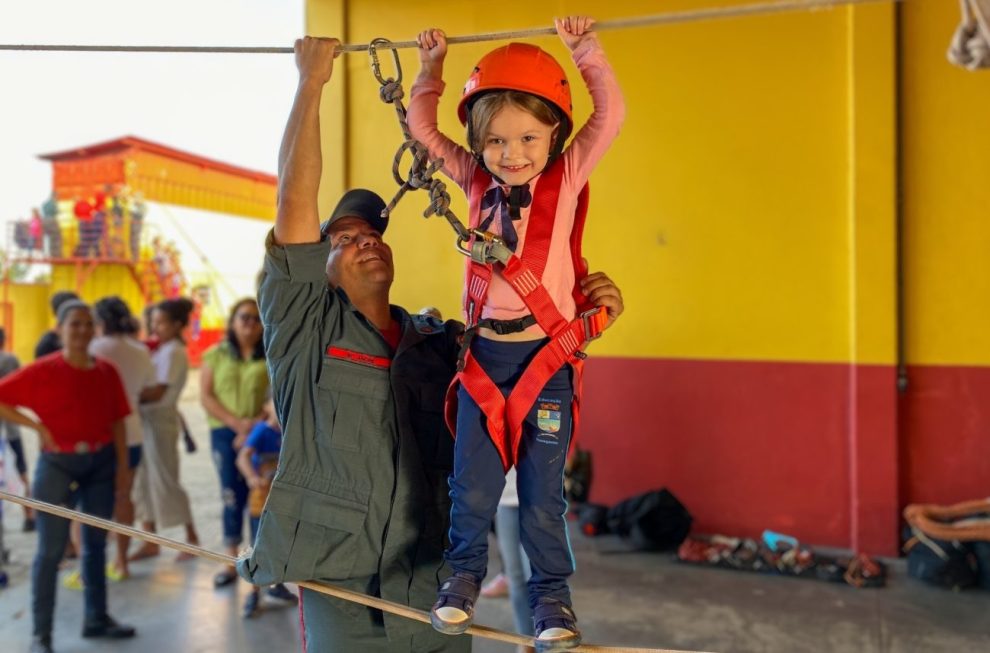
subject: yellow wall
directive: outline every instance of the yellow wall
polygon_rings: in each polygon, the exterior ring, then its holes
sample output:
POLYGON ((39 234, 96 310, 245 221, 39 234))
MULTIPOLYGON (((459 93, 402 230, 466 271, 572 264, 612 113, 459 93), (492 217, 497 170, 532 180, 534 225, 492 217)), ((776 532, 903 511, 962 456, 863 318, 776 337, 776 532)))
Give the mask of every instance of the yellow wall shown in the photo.
MULTIPOLYGON (((112 295, 120 296, 129 306, 135 315, 140 315, 145 303, 137 283, 123 265, 102 263, 97 266, 62 264, 52 266, 51 284, 24 284, 10 283, 6 290, 7 301, 13 305, 13 339, 10 345, 22 363, 32 362, 35 344, 44 332, 54 326, 54 319, 51 314, 49 301, 54 293, 64 290, 77 292, 83 300, 91 303, 101 298, 112 295)), ((0 303, 4 296, 0 293, 0 303)))
POLYGON ((52 293, 65 289, 78 293, 83 300, 91 303, 106 296, 117 295, 123 299, 135 315, 140 315, 145 303, 138 284, 125 265, 101 263, 92 266, 85 264, 58 264, 52 266, 52 293))
MULTIPOLYGON (((638 357, 893 362, 895 354, 895 120, 894 9, 880 5, 600 33, 625 94, 629 113, 622 133, 592 177, 592 201, 584 247, 593 268, 608 271, 624 291, 628 314, 593 348, 594 353, 638 357)), ((531 2, 505 0, 494 13, 488 3, 308 0, 309 34, 342 36, 347 43, 367 42, 378 35, 405 41, 427 26, 440 26, 453 36, 550 24, 553 15, 588 12, 602 20, 713 5, 707 0, 658 3, 628 0, 543 3, 538 13, 531 2)), ((401 136, 392 108, 381 103, 365 55, 345 55, 326 98, 323 121, 334 120, 324 139, 325 171, 332 181, 320 196, 326 213, 343 185, 370 187, 388 198, 396 191, 389 169, 401 136), (346 106, 337 97, 346 88, 346 106)), ((452 250, 452 231, 438 218, 424 223, 425 193, 415 193, 403 200, 388 233, 398 265, 393 300, 413 310, 427 304, 439 305, 446 315, 458 316, 463 259, 452 250)), ((496 43, 451 46, 445 70, 449 86, 440 106, 440 127, 457 140, 463 134, 454 112, 460 85, 478 58, 496 43)), ((577 89, 580 79, 556 36, 535 41, 563 60, 577 89)), ((415 50, 401 51, 407 92, 419 66, 415 50)), ((586 93, 577 92, 575 110, 579 123, 591 110, 586 93)), ((455 212, 466 218, 466 201, 452 184, 455 212)))
POLYGON ((990 364, 990 168, 990 71, 970 72, 950 65, 945 55, 950 37, 959 21, 959 8, 956 2, 914 2, 905 3, 902 12, 901 136, 902 158, 902 184, 905 255, 905 329, 908 361, 918 364, 990 364))
POLYGON ((10 283, 6 288, 6 295, 0 295, 0 301, 6 301, 11 307, 11 312, 4 311, 3 317, 11 316, 13 324, 2 324, 7 332, 7 348, 14 353, 23 364, 32 361, 35 344, 42 333, 49 328, 50 312, 48 301, 50 296, 49 286, 41 284, 18 284, 10 283))
MULTIPOLYGON (((52 295, 59 291, 68 290, 78 293, 83 300, 91 303, 101 298, 112 295, 120 296, 129 306, 135 315, 140 315, 145 303, 137 283, 123 265, 102 263, 98 266, 65 264, 53 265, 51 284, 26 284, 10 283, 6 290, 6 301, 13 305, 13 338, 9 345, 22 363, 32 362, 35 345, 43 333, 55 325, 49 303, 52 295), (82 280, 81 286, 76 280, 82 280)), ((0 293, 0 302, 4 302, 4 295, 0 293)))

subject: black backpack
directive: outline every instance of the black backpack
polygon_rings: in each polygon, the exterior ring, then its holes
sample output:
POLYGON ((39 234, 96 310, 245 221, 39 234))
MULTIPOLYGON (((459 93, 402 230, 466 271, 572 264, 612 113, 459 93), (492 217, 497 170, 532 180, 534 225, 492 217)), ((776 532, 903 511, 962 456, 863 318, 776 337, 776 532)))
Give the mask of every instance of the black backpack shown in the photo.
POLYGON ((681 502, 665 488, 631 497, 607 509, 600 505, 590 504, 582 508, 579 517, 582 532, 589 535, 612 533, 630 541, 636 549, 646 551, 657 551, 677 548, 688 535, 693 519, 681 502))
POLYGON ((990 590, 990 542, 984 541, 978 541, 971 543, 973 554, 976 559, 978 574, 979 578, 978 583, 980 587, 986 590, 990 590))
POLYGON ((971 546, 964 542, 944 540, 929 537, 917 528, 907 526, 904 532, 905 542, 904 549, 907 554, 908 575, 930 584, 950 589, 957 590, 974 586, 979 583, 979 573, 975 557, 971 546))

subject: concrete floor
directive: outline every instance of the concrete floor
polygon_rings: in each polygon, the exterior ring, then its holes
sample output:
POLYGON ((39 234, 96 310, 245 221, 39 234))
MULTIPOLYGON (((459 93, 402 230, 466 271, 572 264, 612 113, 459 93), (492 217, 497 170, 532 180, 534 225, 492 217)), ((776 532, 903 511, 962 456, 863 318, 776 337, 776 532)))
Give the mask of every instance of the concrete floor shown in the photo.
MULTIPOLYGON (((667 555, 627 553, 621 541, 608 538, 590 540, 575 533, 573 541, 579 569, 573 581, 575 605, 587 642, 604 645, 730 652, 875 652, 990 651, 990 592, 955 593, 933 589, 905 578, 903 565, 894 560, 890 586, 880 590, 857 590, 846 586, 680 565, 667 555)), ((78 638, 82 615, 82 594, 59 587, 55 641, 59 653, 105 651, 152 653, 180 651, 184 653, 237 651, 241 653, 299 651, 298 618, 295 609, 272 606, 257 618, 245 623, 238 613, 247 585, 216 591, 210 581, 216 567, 204 561, 174 563, 174 553, 166 552, 158 559, 134 564, 134 578, 110 588, 111 611, 118 619, 137 626, 139 638, 123 642, 95 642, 78 638)), ((0 653, 26 651, 31 633, 28 570, 36 536, 20 532, 21 512, 18 506, 4 505, 7 545, 12 549, 11 587, 0 591, 0 653)), ((220 550, 219 493, 209 456, 205 419, 195 399, 195 377, 186 392, 184 411, 199 440, 200 452, 183 458, 183 480, 191 495, 203 543, 220 550)), ((477 622, 511 630, 511 611, 506 600, 481 600, 477 622)), ((511 646, 475 639, 474 652, 493 653, 513 651, 511 646)), ((182 537, 177 528, 164 535, 182 537)), ((34 450, 32 433, 25 438, 34 450)))

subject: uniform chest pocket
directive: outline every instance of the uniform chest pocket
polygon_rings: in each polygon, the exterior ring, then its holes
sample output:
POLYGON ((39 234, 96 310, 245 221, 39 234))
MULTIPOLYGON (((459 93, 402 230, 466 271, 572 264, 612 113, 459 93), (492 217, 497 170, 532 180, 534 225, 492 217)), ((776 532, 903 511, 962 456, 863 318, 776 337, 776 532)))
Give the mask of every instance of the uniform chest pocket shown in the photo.
POLYGON ((349 451, 367 451, 381 439, 390 395, 388 371, 364 366, 360 364, 330 359, 324 362, 320 379, 317 383, 316 429, 321 443, 328 443, 331 448, 349 451))

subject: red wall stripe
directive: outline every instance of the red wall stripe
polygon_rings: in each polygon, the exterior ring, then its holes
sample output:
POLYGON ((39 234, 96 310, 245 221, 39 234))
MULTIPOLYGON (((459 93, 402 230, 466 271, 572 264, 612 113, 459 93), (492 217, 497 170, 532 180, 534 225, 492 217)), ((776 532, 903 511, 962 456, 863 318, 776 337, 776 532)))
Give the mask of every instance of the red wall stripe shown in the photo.
POLYGON ((909 366, 908 371, 909 388, 900 400, 902 492, 904 503, 951 503, 990 496, 990 368, 959 366, 909 366))
POLYGON ((897 490, 896 403, 893 367, 837 364, 594 358, 587 363, 579 445, 592 451, 594 470, 592 501, 609 504, 651 488, 665 486, 676 494, 696 518, 696 531, 753 536, 768 528, 792 534, 809 543, 861 549, 873 553, 896 554, 898 513, 897 490), (854 541, 853 522, 858 522, 858 540, 854 541))

